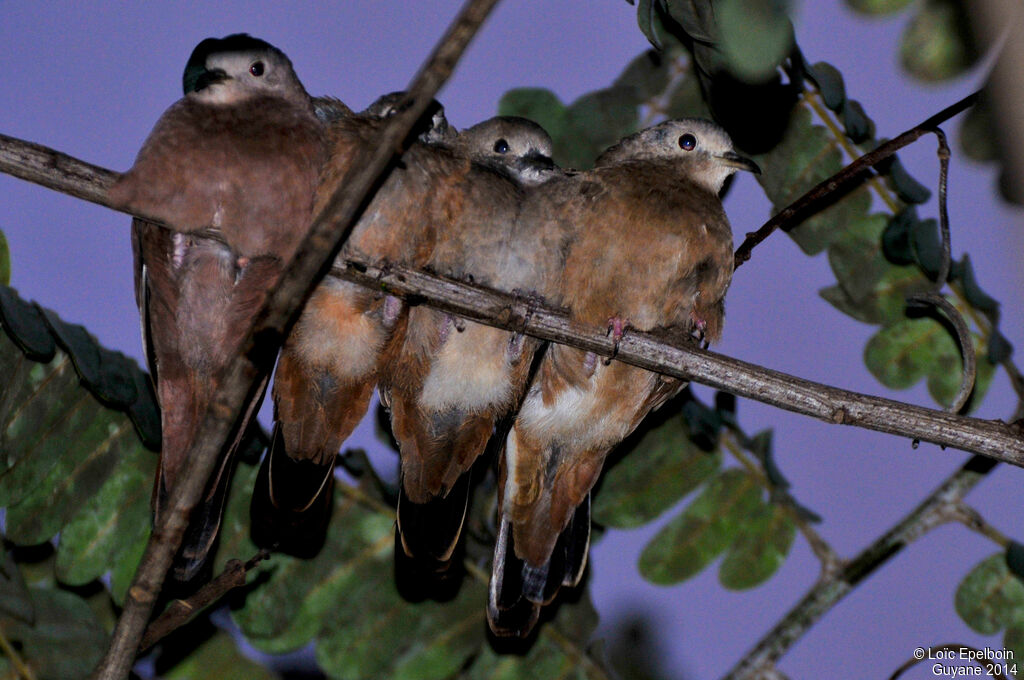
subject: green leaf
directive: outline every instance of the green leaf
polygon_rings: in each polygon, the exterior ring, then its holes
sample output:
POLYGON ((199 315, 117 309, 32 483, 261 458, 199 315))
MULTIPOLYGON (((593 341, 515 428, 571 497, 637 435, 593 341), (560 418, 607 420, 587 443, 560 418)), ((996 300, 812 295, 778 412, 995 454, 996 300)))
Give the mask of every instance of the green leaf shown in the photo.
POLYGON ((998 364, 1011 356, 1013 352, 1013 346, 996 327, 991 332, 987 356, 987 359, 990 364, 998 364))
POLYGON ((910 4, 911 0, 846 0, 846 4, 852 9, 865 14, 876 15, 883 15, 895 13, 900 11, 910 4))
POLYGON ((792 546, 797 528, 789 513, 777 504, 764 504, 743 525, 736 540, 725 555, 719 571, 719 579, 724 587, 735 590, 747 589, 761 584, 773 575, 784 562, 792 546))
POLYGON ((5 550, 0 557, 0 612, 3 616, 29 624, 33 622, 35 614, 34 605, 21 571, 9 552, 5 550))
MULTIPOLYGON (((930 395, 940 404, 949 405, 959 388, 962 370, 962 360, 955 340, 945 328, 931 318, 904 319, 880 330, 871 338, 865 348, 865 363, 873 375, 886 386, 895 389, 905 389, 917 383, 921 379, 927 376, 930 395)), ((979 362, 977 380, 972 404, 976 407, 980 402, 990 383, 994 370, 988 362, 979 362)), ((974 337, 978 356, 984 356, 984 346, 979 337, 974 337)))
POLYGON ((664 585, 676 583, 696 575, 735 541, 743 524, 748 521, 761 505, 761 487, 751 475, 739 469, 731 469, 724 472, 709 483, 699 497, 680 515, 667 524, 642 551, 639 563, 640 572, 647 580, 664 585))
POLYGON ((554 143, 554 159, 560 166, 582 168, 591 167, 597 155, 626 135, 635 131, 637 123, 637 90, 632 86, 621 85, 585 94, 566 108, 550 90, 535 88, 520 88, 511 90, 504 95, 499 104, 499 114, 521 116, 534 120, 548 131, 554 143))
MULTIPOLYGON (((59 352, 49 364, 37 364, 26 361, 27 370, 22 372, 20 384, 11 386, 21 398, 11 403, 1 423, 6 470, 0 477, 0 506, 8 506, 19 502, 43 480, 64 452, 64 445, 69 441, 66 426, 71 418, 76 417, 79 421, 85 416, 94 414, 91 396, 78 387, 78 378, 65 354, 59 352), (60 441, 48 434, 65 425, 60 441), (87 410, 83 413, 77 413, 82 406, 87 410)), ((3 337, 0 342, 5 351, 19 351, 3 337)))
POLYGON ((0 322, 6 335, 28 359, 38 362, 48 362, 54 357, 55 343, 50 331, 38 307, 21 299, 14 289, 0 285, 0 322))
POLYGON ((117 465, 101 488, 87 500, 74 506, 78 510, 61 531, 55 567, 58 578, 63 582, 72 585, 83 585, 101 576, 126 554, 126 547, 135 545, 148 536, 150 529, 150 497, 156 470, 157 456, 142 447, 137 439, 125 439, 117 465))
POLYGON ((643 525, 661 514, 719 470, 721 463, 721 452, 706 453, 693 443, 684 419, 678 416, 671 418, 656 428, 645 432, 641 438, 628 441, 621 460, 605 472, 599 491, 594 497, 593 516, 598 523, 617 528, 629 528, 643 525))
POLYGON ((909 174, 898 157, 894 157, 885 165, 888 169, 886 176, 887 183, 896 192, 898 197, 905 203, 917 205, 927 202, 931 195, 929 189, 920 183, 909 174))
POLYGON ((787 12, 789 3, 782 0, 721 0, 714 6, 720 39, 720 48, 725 57, 729 70, 740 79, 749 82, 763 82, 771 78, 780 64, 786 59, 792 49, 794 40, 792 27, 787 12))
POLYGON ((68 413, 68 419, 58 424, 46 437, 40 449, 59 449, 52 455, 54 460, 45 478, 27 495, 7 510, 7 532, 10 539, 21 544, 35 544, 49 539, 101 488, 119 458, 129 448, 138 444, 138 440, 129 420, 124 414, 103 408, 89 393, 79 390, 83 395, 75 399, 76 407, 68 413))
POLYGON ((15 623, 6 628, 5 633, 9 638, 21 643, 25 658, 40 680, 73 680, 87 677, 105 650, 108 638, 103 628, 87 602, 77 595, 62 590, 33 588, 31 591, 37 613, 33 625, 15 623))
POLYGON ((564 158, 567 166, 583 169, 592 167, 597 156, 608 147, 616 143, 623 137, 636 131, 638 123, 637 106, 633 98, 633 88, 620 86, 592 92, 582 96, 571 104, 567 111, 568 128, 564 137, 555 138, 556 162, 559 157, 564 158))
POLYGON ((845 87, 841 72, 832 65, 826 62, 816 62, 810 69, 810 74, 818 87, 825 105, 833 111, 840 111, 846 99, 845 87))
POLYGON ((1024 580, 1024 545, 1015 541, 1010 541, 1006 551, 1005 556, 1008 570, 1019 579, 1024 580))
POLYGON ((888 221, 886 214, 870 214, 858 220, 851 220, 847 230, 837 238, 828 249, 828 260, 839 284, 854 303, 859 304, 875 290, 879 282, 893 267, 881 253, 881 237, 888 221))
POLYGON ((1016 666, 1017 670, 1014 676, 1018 678, 1024 677, 1024 666, 1021 665, 1024 658, 1024 619, 1008 627, 1003 638, 1003 648, 1013 652, 1013 660, 1008 662, 1011 670, 1016 666))
POLYGON ((912 76, 927 82, 938 82, 960 75, 970 68, 978 59, 978 53, 969 33, 969 24, 961 6, 956 0, 927 0, 908 24, 902 37, 900 48, 901 64, 912 76))
POLYGON ((614 82, 612 87, 620 87, 632 89, 632 98, 635 104, 641 104, 663 93, 668 85, 672 77, 673 61, 669 55, 660 53, 654 50, 647 50, 634 58, 614 82))
POLYGON ((524 117, 534 121, 543 127, 551 136, 553 140, 563 138, 567 130, 567 114, 566 109, 557 96, 549 90, 541 88, 516 88, 506 92, 499 101, 498 108, 499 115, 524 117))
POLYGON ((639 27, 653 47, 659 50, 664 49, 657 30, 658 22, 656 19, 656 0, 639 0, 637 4, 637 21, 639 27))
POLYGON ((145 533, 138 536, 133 540, 126 540, 119 549, 112 566, 110 578, 110 594, 117 606, 123 606, 126 595, 137 568, 142 559, 152 528, 147 524, 145 533))
POLYGON ((856 144, 860 144, 867 141, 875 135, 875 126, 873 122, 867 115, 863 107, 858 101, 851 99, 845 99, 842 108, 842 121, 848 138, 856 144))
POLYGON ((233 638, 226 631, 220 630, 203 642, 185 658, 162 676, 171 680, 200 680, 206 678, 216 678, 220 680, 272 680, 279 677, 267 668, 247 658, 239 651, 233 638))
POLYGON ((663 0, 671 18, 681 26, 683 30, 691 39, 700 43, 712 44, 718 41, 714 10, 711 2, 704 0, 697 1, 691 0, 663 0))
POLYGON ((395 590, 390 550, 383 564, 364 563, 356 570, 351 588, 331 611, 316 650, 318 663, 331 676, 349 678, 392 678, 396 680, 437 680, 449 677, 462 667, 466 659, 484 643, 486 624, 485 610, 486 588, 478 582, 465 582, 455 600, 444 603, 426 601, 413 605, 405 601, 395 590))
POLYGON ((905 301, 906 295, 926 289, 929 285, 916 268, 906 267, 895 267, 890 269, 877 281, 875 287, 859 300, 854 301, 840 284, 820 289, 819 294, 840 311, 864 323, 877 324, 890 324, 905 318, 905 301))
MULTIPOLYGON (((757 177, 772 203, 774 212, 781 210, 807 191, 839 170, 843 166, 838 142, 826 128, 812 124, 811 114, 806 107, 799 107, 794 112, 782 141, 771 151, 756 158, 764 173, 757 177)), ((863 218, 870 207, 871 197, 863 186, 828 208, 805 219, 788 232, 806 254, 812 255, 822 251, 854 222, 863 218)))
POLYGON ((986 313, 994 313, 999 311, 999 303, 982 289, 976 278, 969 256, 965 254, 960 263, 960 279, 966 300, 974 308, 986 313))
MULTIPOLYGON (((685 77, 675 83, 674 87, 670 94, 666 114, 668 118, 698 117, 707 118, 711 117, 700 87, 699 81, 689 70, 685 77)), ((688 70, 691 65, 687 64, 688 70)))
POLYGON ((1010 572, 1007 566, 1004 554, 1000 552, 991 556, 980 563, 965 577, 958 587, 955 597, 955 604, 957 612, 970 627, 981 634, 992 635, 1006 627, 1024 621, 1024 583, 1010 572))
POLYGON ((5 236, 0 230, 0 285, 9 286, 11 277, 11 263, 9 246, 5 236))

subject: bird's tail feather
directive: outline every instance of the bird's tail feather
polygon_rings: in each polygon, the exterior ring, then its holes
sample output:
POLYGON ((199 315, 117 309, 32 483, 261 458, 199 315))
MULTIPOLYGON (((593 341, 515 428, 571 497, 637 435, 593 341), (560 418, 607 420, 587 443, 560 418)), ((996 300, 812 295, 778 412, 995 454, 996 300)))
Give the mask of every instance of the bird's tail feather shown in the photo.
POLYGON ((402 488, 397 507, 397 527, 400 537, 401 549, 406 556, 415 560, 432 571, 445 571, 458 543, 464 524, 470 496, 472 470, 467 470, 458 479, 446 495, 433 498, 425 503, 413 503, 402 488))
MULTIPOLYGON (((172 563, 170 576, 180 584, 189 584, 203 575, 217 538, 240 447, 252 434, 250 428, 255 426, 255 416, 263 401, 269 376, 265 376, 254 388, 253 394, 245 411, 237 422, 228 444, 222 452, 219 467, 215 469, 201 498, 193 509, 180 546, 172 563)), ((158 471, 154 493, 154 526, 159 526, 163 515, 167 511, 170 493, 162 469, 158 471)))
POLYGON ((318 463, 311 460, 296 460, 286 455, 280 424, 275 424, 270 446, 257 475, 250 507, 251 536, 257 546, 305 558, 315 556, 324 544, 333 504, 334 467, 335 457, 329 455, 327 463, 318 463))
POLYGON ((559 536, 549 560, 540 566, 530 565, 515 554, 513 534, 509 520, 502 516, 495 547, 487 610, 490 629, 498 636, 526 637, 536 624, 542 607, 553 600, 562 586, 576 586, 580 581, 586 566, 590 535, 590 498, 588 494, 559 536))

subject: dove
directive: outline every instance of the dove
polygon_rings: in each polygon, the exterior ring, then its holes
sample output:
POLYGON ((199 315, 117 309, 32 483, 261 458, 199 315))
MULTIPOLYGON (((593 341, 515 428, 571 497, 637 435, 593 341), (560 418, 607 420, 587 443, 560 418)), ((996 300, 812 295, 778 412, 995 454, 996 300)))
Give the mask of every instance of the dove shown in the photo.
MULTIPOLYGON (((462 322, 443 312, 423 306, 412 307, 385 354, 379 392, 391 415, 392 431, 399 446, 401 465, 396 534, 396 560, 411 560, 411 566, 422 573, 444 575, 450 567, 464 521, 471 488, 470 469, 483 452, 499 420, 514 408, 525 388, 537 340, 472 322, 462 322)), ((450 144, 455 152, 481 166, 471 199, 477 203, 471 213, 479 218, 454 221, 440 229, 426 266, 435 272, 526 295, 551 294, 557 281, 565 233, 537 231, 538 222, 518 222, 518 210, 526 191, 562 173, 551 160, 552 141, 538 124, 522 118, 498 116, 466 129, 450 144)))
MULTIPOLYGON (((307 558, 317 554, 324 542, 332 508, 335 459, 340 448, 367 411, 376 384, 381 353, 405 308, 397 298, 347 282, 330 274, 316 288, 282 348, 272 389, 275 419, 270 446, 258 473, 250 508, 251 534, 256 545, 307 558)), ((413 265, 423 262, 431 247, 434 231, 443 218, 444 204, 455 200, 456 184, 469 168, 468 162, 459 159, 449 150, 434 146, 456 134, 445 119, 441 105, 435 101, 413 133, 417 137, 354 228, 339 256, 340 263, 352 256, 376 263, 394 262, 413 265), (441 185, 452 181, 451 190, 441 185)), ((324 97, 314 100, 318 116, 328 124, 331 151, 317 205, 329 199, 330 180, 343 176, 362 150, 370 147, 386 118, 393 116, 405 93, 385 94, 358 115, 336 100, 324 97)))
MULTIPOLYGON (((521 219, 538 220, 548 228, 574 231, 559 284, 559 297, 575 322, 608 329, 617 342, 629 328, 668 336, 716 341, 721 335, 725 296, 733 272, 732 232, 718 195, 725 181, 738 169, 760 172, 755 163, 737 154, 727 133, 712 122, 695 119, 670 120, 627 137, 598 157, 594 169, 539 186, 524 205, 521 219)), ((644 417, 684 387, 682 381, 554 343, 543 357, 506 440, 499 467, 499 518, 487 609, 490 628, 499 636, 527 636, 536 624, 542 606, 551 602, 561 586, 576 586, 585 570, 590 534, 590 495, 609 451, 634 430, 644 417)))
MULTIPOLYGON (((181 467, 195 444, 201 422, 234 351, 263 300, 308 229, 319 170, 326 157, 325 135, 308 95, 285 54, 266 42, 241 33, 203 40, 192 52, 183 75, 184 96, 161 116, 130 169, 109 189, 110 200, 127 211, 158 220, 162 225, 135 219, 132 228, 136 299, 140 310, 144 349, 161 408, 162 446, 153 498, 155 521, 158 527, 169 495, 179 481, 181 467)), ((238 422, 205 493, 193 513, 172 572, 177 581, 190 581, 200 572, 218 532, 235 451, 261 401, 272 365, 257 366, 263 375, 238 422)))

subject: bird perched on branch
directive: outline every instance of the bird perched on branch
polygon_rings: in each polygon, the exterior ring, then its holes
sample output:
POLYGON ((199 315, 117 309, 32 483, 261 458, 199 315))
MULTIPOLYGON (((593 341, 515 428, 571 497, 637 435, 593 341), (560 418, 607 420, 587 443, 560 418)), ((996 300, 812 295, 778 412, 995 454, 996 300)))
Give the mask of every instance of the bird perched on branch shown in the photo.
MULTIPOLYGON (((250 509, 252 537, 256 544, 305 558, 316 554, 324 542, 332 506, 333 470, 338 450, 367 411, 376 382, 379 358, 403 310, 400 299, 328 275, 317 287, 283 347, 274 382, 275 423, 270 447, 258 474, 250 509)), ((338 260, 355 256, 371 262, 421 264, 432 246, 434 234, 444 220, 449 205, 457 200, 454 190, 441 184, 446 181, 457 182, 468 170, 468 163, 457 158, 450 150, 434 146, 454 137, 456 131, 447 124, 441 106, 435 101, 414 131, 420 141, 411 145, 353 229, 338 260)), ((318 210, 329 198, 329 188, 361 159, 361 153, 371 149, 382 126, 404 100, 404 93, 398 92, 382 96, 357 116, 336 100, 321 98, 314 100, 319 117, 329 123, 330 156, 316 200, 318 210)))
MULTIPOLYGON (((623 139, 600 156, 593 170, 543 185, 527 199, 521 220, 537 220, 550 229, 573 229, 574 234, 560 282, 562 300, 576 322, 607 328, 617 342, 628 329, 717 341, 722 328, 725 295, 733 272, 732 233, 718 195, 724 182, 737 169, 760 172, 754 163, 736 153, 726 132, 709 121, 684 119, 665 122, 623 139)), ((609 451, 631 433, 649 411, 657 408, 684 385, 681 381, 563 345, 552 345, 545 354, 508 436, 500 467, 499 533, 495 549, 488 603, 489 626, 499 635, 527 635, 537 621, 541 606, 551 601, 562 585, 577 585, 585 567, 590 535, 590 494, 609 451)))
MULTIPOLYGON (((163 113, 131 167, 110 190, 110 198, 126 210, 159 220, 162 226, 135 219, 132 231, 137 303, 140 309, 145 350, 162 411, 162 450, 154 494, 155 521, 159 527, 169 496, 179 480, 182 465, 193 448, 205 413, 219 387, 223 372, 266 295, 308 230, 318 174, 326 149, 322 124, 316 119, 311 101, 284 53, 270 44, 242 33, 200 42, 189 58, 183 77, 185 96, 163 113)), ((199 573, 217 533, 233 465, 233 454, 261 401, 274 356, 266 356, 257 368, 263 377, 242 414, 192 519, 175 562, 175 577, 185 582, 199 573)))
MULTIPOLYGON (((423 306, 411 307, 406 321, 385 353, 380 388, 382 401, 390 409, 392 429, 401 453, 401 489, 397 512, 396 558, 400 565, 405 557, 421 573, 445 575, 460 536, 470 492, 470 469, 485 448, 499 419, 515 407, 527 384, 531 359, 538 344, 534 339, 483 325, 457 320, 447 313, 423 306)), ((558 280, 565 233, 541 230, 539 223, 518 221, 519 208, 527 189, 560 174, 551 159, 551 139, 541 126, 522 118, 496 117, 463 131, 452 144, 457 153, 472 160, 479 169, 457 193, 465 213, 441 226, 427 266, 438 273, 524 294, 551 295, 558 280)))

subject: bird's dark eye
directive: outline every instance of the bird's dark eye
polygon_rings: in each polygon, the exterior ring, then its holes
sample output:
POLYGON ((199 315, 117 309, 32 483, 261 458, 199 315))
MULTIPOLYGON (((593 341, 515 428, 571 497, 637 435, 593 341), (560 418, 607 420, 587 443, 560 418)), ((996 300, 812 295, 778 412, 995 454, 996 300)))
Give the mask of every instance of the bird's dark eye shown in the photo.
POLYGON ((504 154, 508 152, 509 148, 508 142, 502 138, 495 142, 494 147, 493 146, 495 152, 500 154, 504 154))
POLYGON ((253 76, 257 77, 261 77, 264 73, 265 69, 265 64, 261 61, 257 61, 249 66, 249 71, 253 76))
POLYGON ((697 141, 694 135, 688 133, 679 137, 678 144, 683 150, 690 151, 696 147, 697 141))

